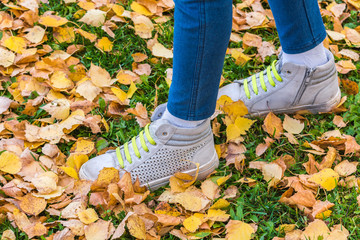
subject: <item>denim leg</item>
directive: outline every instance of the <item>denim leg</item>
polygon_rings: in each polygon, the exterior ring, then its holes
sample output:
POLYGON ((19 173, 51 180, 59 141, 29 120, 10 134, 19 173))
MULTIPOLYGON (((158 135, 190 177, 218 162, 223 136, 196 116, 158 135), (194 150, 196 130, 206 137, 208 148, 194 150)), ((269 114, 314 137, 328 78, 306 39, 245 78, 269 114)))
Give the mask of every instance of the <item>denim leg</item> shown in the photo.
POLYGON ((220 79, 222 71, 226 51, 229 41, 232 25, 232 0, 175 0, 174 50, 173 67, 173 75, 172 84, 170 88, 167 108, 172 115, 185 120, 201 120, 210 117, 214 112, 220 79))
POLYGON ((317 0, 270 0, 268 1, 275 19, 276 25, 283 51, 289 54, 295 54, 307 51, 313 48, 322 42, 326 36, 326 31, 321 16, 317 0))

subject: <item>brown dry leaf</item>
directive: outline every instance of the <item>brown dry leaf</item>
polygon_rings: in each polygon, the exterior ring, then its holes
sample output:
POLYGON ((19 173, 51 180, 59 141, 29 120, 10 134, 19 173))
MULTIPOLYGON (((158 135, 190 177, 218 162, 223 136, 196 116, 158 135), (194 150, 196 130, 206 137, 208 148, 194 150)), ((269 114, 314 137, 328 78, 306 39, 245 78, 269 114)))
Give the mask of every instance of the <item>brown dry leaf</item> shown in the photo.
POLYGON ((274 136, 274 138, 279 139, 280 137, 283 133, 283 128, 281 119, 277 117, 274 113, 270 112, 266 117, 264 121, 263 129, 271 136, 274 136))
POLYGON ((243 37, 243 47, 246 48, 248 46, 260 48, 262 44, 262 38, 260 36, 246 32, 243 37))
POLYGON ((336 158, 337 154, 337 152, 335 148, 331 147, 328 147, 329 150, 326 155, 323 159, 321 163, 319 164, 320 170, 326 168, 331 168, 336 158))
POLYGON ((346 177, 356 172, 357 170, 357 165, 360 163, 356 162, 350 162, 347 160, 345 160, 339 163, 339 164, 335 166, 334 170, 342 177, 346 177))
POLYGON ((101 219, 99 219, 99 220, 84 227, 85 232, 85 236, 87 240, 108 240, 106 239, 110 238, 111 234, 109 231, 111 228, 112 227, 113 227, 111 222, 109 221, 105 221, 101 219))
POLYGON ((225 239, 230 240, 249 240, 253 237, 250 236, 255 233, 255 230, 248 224, 244 222, 237 220, 230 220, 226 226, 225 225, 227 235, 225 239))
POLYGON ((345 135, 346 140, 345 145, 345 155, 352 153, 355 153, 360 151, 360 145, 358 144, 353 136, 345 135))
POLYGON ((327 213, 325 212, 332 212, 329 209, 336 205, 328 201, 325 201, 325 202, 317 200, 315 204, 313 206, 312 212, 311 214, 313 219, 317 218, 318 219, 320 218, 318 217, 327 213))
POLYGON ((294 134, 300 134, 304 128, 304 123, 301 123, 301 121, 296 119, 294 119, 285 114, 285 116, 283 124, 283 128, 288 132, 294 134))
POLYGON ((333 122, 337 127, 341 128, 346 127, 346 123, 344 122, 342 117, 338 115, 335 115, 334 120, 333 118, 333 122))
POLYGON ((91 187, 92 191, 94 191, 98 189, 102 189, 107 188, 107 186, 111 183, 115 183, 119 182, 120 179, 119 174, 119 170, 118 170, 114 168, 103 168, 100 172, 97 179, 93 184, 91 187))
POLYGON ((70 102, 66 99, 57 99, 49 103, 42 107, 41 108, 47 112, 54 118, 59 120, 63 120, 67 118, 69 116, 70 112, 70 102))
POLYGON ((148 17, 141 15, 134 15, 136 16, 132 17, 132 21, 134 22, 135 34, 140 36, 140 37, 144 39, 148 39, 152 37, 152 31, 154 30, 154 26, 152 22, 148 17))
POLYGON ((272 43, 264 41, 263 41, 261 45, 258 49, 258 52, 261 57, 262 60, 265 61, 265 59, 267 56, 271 56, 275 54, 276 53, 275 48, 275 47, 272 43))
POLYGON ((335 31, 330 30, 326 30, 327 33, 330 38, 334 41, 340 41, 344 39, 345 39, 345 35, 341 33, 339 33, 335 31))
POLYGON ((23 197, 20 198, 20 207, 24 212, 28 214, 37 216, 38 215, 43 211, 45 210, 47 204, 45 200, 41 198, 35 197, 30 193, 29 193, 23 197))
POLYGON ((316 173, 320 170, 320 166, 318 162, 317 163, 313 155, 309 153, 308 155, 309 161, 307 162, 302 164, 305 168, 305 169, 308 174, 312 174, 316 173))
POLYGON ((137 106, 133 109, 127 109, 126 112, 134 114, 136 117, 137 122, 139 123, 140 127, 145 127, 149 122, 150 124, 150 119, 148 118, 148 114, 146 108, 142 105, 143 104, 138 102, 136 105, 137 106))
POLYGON ((210 199, 213 200, 220 197, 220 190, 219 186, 210 179, 206 179, 203 183, 202 181, 201 188, 202 192, 210 199))
POLYGON ((359 93, 359 87, 357 83, 348 79, 341 79, 341 83, 345 92, 349 95, 355 95, 359 93))
POLYGON ((342 50, 338 52, 340 54, 353 60, 356 62, 359 60, 359 54, 349 49, 342 49, 342 50))
POLYGON ((316 220, 310 223, 309 224, 305 229, 303 233, 301 234, 300 239, 300 240, 317 239, 321 238, 326 239, 330 233, 330 231, 324 221, 316 219, 316 220))
POLYGON ((5 230, 2 234, 2 236, 1 240, 16 240, 16 237, 14 232, 10 229, 7 229, 9 230, 5 230))
POLYGON ((131 55, 133 57, 134 61, 135 62, 137 62, 138 63, 143 61, 147 59, 148 57, 148 56, 142 53, 141 53, 137 52, 139 53, 135 53, 131 55))
POLYGON ((350 72, 351 71, 356 70, 356 66, 353 64, 351 60, 342 60, 336 63, 336 68, 338 72, 342 74, 346 74, 350 72))

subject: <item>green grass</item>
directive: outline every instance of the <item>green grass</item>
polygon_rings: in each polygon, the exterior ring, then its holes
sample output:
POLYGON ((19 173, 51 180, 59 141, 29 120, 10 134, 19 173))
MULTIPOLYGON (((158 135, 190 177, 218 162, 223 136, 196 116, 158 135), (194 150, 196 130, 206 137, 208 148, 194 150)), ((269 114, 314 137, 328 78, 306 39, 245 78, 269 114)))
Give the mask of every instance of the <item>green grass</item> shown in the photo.
MULTIPOLYGON (((268 189, 260 171, 246 168, 242 174, 232 166, 225 166, 225 160, 221 159, 217 175, 221 176, 233 174, 223 187, 224 191, 228 186, 236 186, 238 190, 238 197, 229 200, 231 204, 228 210, 232 219, 258 224, 258 228, 255 239, 271 239, 276 236, 284 238, 284 233, 274 230, 281 224, 296 224, 299 229, 305 228, 308 219, 296 209, 277 202, 284 190, 278 189, 268 189), (235 182, 245 176, 259 181, 255 188, 235 182)), ((155 90, 157 86, 159 104, 167 101, 168 87, 165 80, 165 70, 173 65, 168 61, 160 62, 153 64, 148 60, 152 57, 151 51, 146 48, 146 41, 135 35, 129 24, 120 23, 115 31, 114 46, 112 53, 105 53, 97 49, 94 44, 77 34, 75 43, 58 43, 52 38, 52 34, 48 34, 49 40, 44 44, 49 44, 52 48, 66 51, 67 47, 72 44, 81 44, 86 46, 86 50, 79 51, 73 56, 80 59, 81 63, 89 70, 91 62, 106 69, 113 76, 120 69, 131 70, 133 61, 131 54, 138 52, 146 53, 150 58, 144 61, 152 66, 152 72, 149 77, 143 78, 143 82, 137 85, 138 89, 131 101, 129 106, 134 107, 137 102, 141 102, 151 112, 154 108, 155 90)), ((245 137, 246 154, 246 162, 257 160, 272 161, 285 154, 293 156, 298 162, 284 175, 305 174, 302 164, 307 161, 306 153, 302 144, 314 140, 325 132, 337 128, 332 122, 334 114, 324 115, 306 115, 308 123, 303 131, 304 135, 298 138, 300 145, 291 145, 285 137, 274 143, 260 158, 256 156, 255 151, 256 146, 264 141, 267 135, 262 129, 263 119, 258 119, 245 137)), ((319 191, 317 199, 326 200, 335 203, 331 216, 324 220, 331 226, 341 223, 351 232, 350 239, 360 239, 360 211, 356 198, 358 194, 357 189, 347 189, 338 186, 334 191, 327 192, 319 191)), ((126 121, 117 117, 105 117, 110 127, 110 131, 97 134, 92 134, 89 128, 80 127, 71 134, 77 137, 88 137, 97 142, 98 150, 108 146, 116 146, 129 140, 141 130, 135 120, 126 121)), ((268 57, 263 64, 253 59, 243 66, 238 66, 230 56, 226 56, 223 73, 224 77, 229 81, 246 77, 262 69, 277 57, 268 57)), ((348 122, 348 126, 340 130, 343 133, 355 136, 360 141, 358 130, 360 126, 360 113, 359 96, 348 96, 346 105, 350 110, 342 114, 348 122)), ((73 15, 80 8, 75 4, 65 5, 56 0, 50 0, 48 4, 42 4, 40 15, 47 11, 53 11, 57 14, 73 21, 73 15)), ((159 26, 164 34, 159 34, 158 40, 168 48, 172 48, 173 20, 159 26)), ((259 35, 266 41, 271 41, 278 47, 280 43, 276 31, 272 29, 254 29, 247 32, 259 35)), ((16 235, 16 239, 23 240, 28 239, 26 234, 11 226, 7 219, 0 227, 0 234, 7 229, 12 229, 16 235)), ((39 118, 47 117, 47 113, 42 110, 38 110, 34 117, 21 114, 21 108, 14 112, 19 114, 19 120, 27 120, 31 122, 39 118)), ((353 28, 360 25, 359 15, 353 10, 350 17, 346 19, 343 25, 353 28)), ((359 83, 360 75, 360 62, 356 63, 357 70, 345 75, 339 74, 340 78, 347 78, 359 83)), ((104 220, 111 220, 116 227, 124 217, 125 213, 117 215, 108 211, 104 220)), ((96 34, 100 38, 107 35, 103 30, 80 23, 82 29, 96 34)), ((62 152, 68 154, 73 142, 57 144, 62 152)), ((98 106, 93 110, 93 114, 103 114, 106 108, 100 100, 98 106)), ((223 124, 221 138, 215 137, 216 144, 226 142, 225 129, 223 124)), ((63 229, 63 225, 59 224, 49 230, 49 235, 53 232, 63 229)), ((160 188, 147 201, 153 199, 161 194, 165 188, 160 188)), ((332 29, 332 23, 328 17, 323 18, 328 29, 332 29)), ((48 218, 46 222, 52 222, 60 219, 44 213, 48 218)), ((242 47, 242 42, 237 43, 230 43, 229 47, 233 48, 242 47)), ((256 54, 256 48, 248 48, 245 54, 256 54)), ((344 156, 343 159, 358 161, 357 156, 344 156)), ((176 239, 173 235, 167 234, 161 239, 176 239)), ((120 239, 132 239, 128 232, 120 239)), ((9 92, 3 90, 0 95, 10 96, 9 92)), ((347 46, 344 41, 338 44, 340 48, 347 46)), ((224 227, 223 223, 216 223, 218 227, 224 227)), ((11 84, 4 82, 4 89, 11 84)), ((8 9, 2 5, 2 10, 8 9)), ((195 184, 200 187, 200 182, 195 184)), ((360 173, 358 169, 356 176, 360 173)), ((351 48, 358 52, 358 49, 351 48)), ((46 30, 51 33, 51 29, 46 30)))

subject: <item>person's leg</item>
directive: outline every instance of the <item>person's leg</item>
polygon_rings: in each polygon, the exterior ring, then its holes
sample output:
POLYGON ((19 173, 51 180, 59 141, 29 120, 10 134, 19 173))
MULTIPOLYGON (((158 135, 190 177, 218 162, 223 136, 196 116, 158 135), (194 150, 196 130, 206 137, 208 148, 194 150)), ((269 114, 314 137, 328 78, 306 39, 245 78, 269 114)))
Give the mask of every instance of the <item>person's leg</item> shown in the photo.
POLYGON ((84 179, 95 180, 103 167, 114 167, 120 170, 123 169, 129 172, 134 180, 138 177, 142 185, 155 189, 168 183, 169 178, 176 172, 185 172, 194 176, 198 167, 193 163, 199 164, 199 170, 198 179, 203 179, 218 166, 218 157, 214 147, 214 142, 209 117, 214 113, 218 88, 227 46, 229 41, 232 24, 232 0, 175 0, 174 56, 173 79, 170 89, 168 111, 163 103, 154 111, 151 124, 145 127, 144 131, 127 143, 117 149, 91 159, 82 166, 79 172, 80 178, 84 179))
POLYGON ((334 59, 331 53, 323 47, 322 42, 326 36, 326 32, 321 17, 317 0, 268 0, 275 19, 276 25, 283 51, 278 62, 273 64, 263 71, 243 80, 236 81, 220 89, 218 96, 226 95, 234 100, 242 100, 248 108, 250 115, 264 115, 271 111, 277 113, 292 113, 303 110, 307 110, 313 113, 330 111, 337 104, 340 99, 340 92, 338 84, 334 59))
POLYGON ((268 0, 269 4, 276 22, 276 26, 283 52, 283 62, 292 62, 301 65, 305 65, 311 68, 327 63, 327 59, 325 49, 322 43, 326 36, 325 28, 321 16, 317 0, 268 0))
POLYGON ((174 52, 173 67, 173 75, 172 84, 170 88, 167 108, 170 114, 181 119, 190 121, 203 120, 210 117, 213 113, 215 108, 219 83, 221 75, 226 51, 229 41, 232 25, 232 0, 175 0, 174 52))

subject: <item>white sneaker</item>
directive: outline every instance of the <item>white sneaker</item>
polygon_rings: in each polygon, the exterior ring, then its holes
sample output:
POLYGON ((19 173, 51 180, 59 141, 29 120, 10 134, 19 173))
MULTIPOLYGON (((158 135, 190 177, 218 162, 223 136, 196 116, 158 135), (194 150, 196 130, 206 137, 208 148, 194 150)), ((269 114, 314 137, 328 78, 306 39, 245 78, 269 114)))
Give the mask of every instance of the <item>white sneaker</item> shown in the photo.
POLYGON ((134 182, 138 176, 141 184, 147 186, 152 190, 156 189, 167 184, 171 176, 177 172, 183 172, 194 176, 197 169, 195 163, 200 163, 200 168, 198 178, 199 180, 203 179, 217 168, 219 162, 217 154, 214 147, 213 135, 210 126, 210 120, 207 120, 202 124, 195 128, 180 128, 172 125, 167 121, 159 118, 165 105, 161 105, 154 112, 153 122, 145 127, 138 136, 133 138, 130 142, 126 143, 115 150, 111 150, 103 154, 91 159, 82 166, 79 172, 80 179, 96 180, 100 171, 106 167, 113 167, 120 170, 124 170, 131 173, 134 182))

